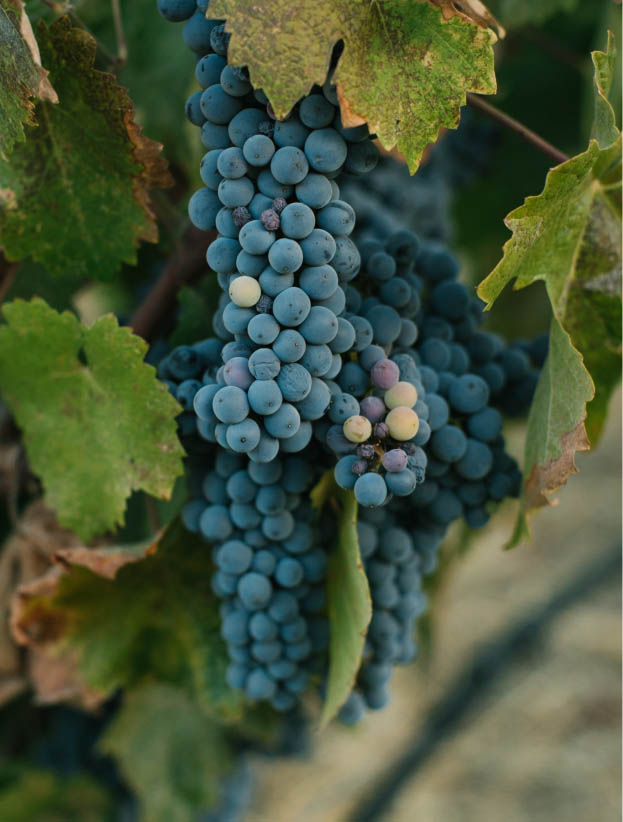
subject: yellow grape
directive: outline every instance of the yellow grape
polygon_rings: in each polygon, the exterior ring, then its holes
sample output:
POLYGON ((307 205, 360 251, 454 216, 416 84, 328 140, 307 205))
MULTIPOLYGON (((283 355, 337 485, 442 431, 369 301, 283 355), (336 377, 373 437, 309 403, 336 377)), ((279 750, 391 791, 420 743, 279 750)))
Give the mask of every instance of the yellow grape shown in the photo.
POLYGON ((416 435, 419 428, 419 419, 417 413, 411 408, 403 406, 399 406, 391 410, 386 417, 385 421, 388 427, 390 436, 399 441, 407 441, 411 439, 416 435))
POLYGON ((365 442, 371 435, 372 431, 372 427, 370 422, 366 417, 355 415, 348 418, 343 425, 343 431, 345 436, 349 441, 357 443, 365 442))
POLYGON ((233 303, 237 306, 247 308, 256 305, 261 295, 261 288, 257 280, 249 276, 243 275, 233 280, 229 287, 229 295, 233 303))
POLYGON ((404 406, 410 408, 414 406, 418 397, 416 388, 411 383, 404 381, 399 381, 384 393, 384 401, 387 408, 392 409, 404 406))

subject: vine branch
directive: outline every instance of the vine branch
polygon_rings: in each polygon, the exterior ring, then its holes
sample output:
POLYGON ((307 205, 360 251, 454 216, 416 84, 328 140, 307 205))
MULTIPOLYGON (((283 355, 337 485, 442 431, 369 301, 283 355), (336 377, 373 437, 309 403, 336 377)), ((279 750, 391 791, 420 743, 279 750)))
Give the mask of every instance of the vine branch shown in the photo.
POLYGON ((191 226, 185 231, 180 244, 149 292, 133 314, 129 323, 136 334, 150 341, 168 312, 172 310, 176 295, 180 288, 208 270, 205 257, 208 246, 215 237, 214 232, 204 232, 191 226))
POLYGON ((467 93, 467 102, 472 106, 480 110, 490 117, 521 136, 529 143, 538 149, 557 164, 562 163, 570 159, 568 155, 558 149, 536 133, 512 117, 486 101, 481 97, 473 93, 467 93))
POLYGON ((1 304, 13 283, 20 264, 8 262, 0 250, 0 302, 1 304))

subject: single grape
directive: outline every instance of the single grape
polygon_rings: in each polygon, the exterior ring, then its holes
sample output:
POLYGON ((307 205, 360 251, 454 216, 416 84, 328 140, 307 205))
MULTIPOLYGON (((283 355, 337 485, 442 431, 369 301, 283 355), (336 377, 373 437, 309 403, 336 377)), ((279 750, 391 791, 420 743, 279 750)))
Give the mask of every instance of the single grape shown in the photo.
POLYGON ((384 393, 384 402, 388 409, 392 409, 401 406, 411 408, 416 404, 418 395, 415 387, 409 382, 399 381, 384 393))
POLYGON ((242 421, 247 417, 249 410, 249 406, 245 392, 241 388, 234 386, 226 386, 219 389, 214 396, 213 403, 213 410, 216 416, 221 422, 229 424, 235 424, 242 421))
POLYGON ((364 507, 375 507, 383 504, 387 495, 387 488, 385 480, 379 474, 368 472, 359 477, 356 481, 354 487, 354 492, 358 503, 364 507))
POLYGON ((400 372, 398 365, 391 360, 385 358, 376 361, 371 367, 370 374, 373 384, 376 388, 383 389, 390 389, 399 382, 400 372))
POLYGON ((382 466, 389 472, 394 473, 403 471, 407 466, 407 455, 403 449, 393 449, 382 455, 382 466))
POLYGON ((360 443, 366 441, 372 435, 372 427, 370 422, 365 416, 356 415, 348 418, 343 425, 343 433, 347 440, 354 443, 360 443))
POLYGON ((390 436, 399 441, 406 441, 412 439, 417 433, 419 425, 419 419, 416 413, 411 408, 405 407, 398 407, 391 410, 387 415, 385 422, 387 425, 390 436))
POLYGON ((255 305, 258 301, 261 295, 261 288, 258 282, 254 278, 243 275, 232 281, 229 287, 229 295, 233 303, 241 307, 247 308, 255 305))

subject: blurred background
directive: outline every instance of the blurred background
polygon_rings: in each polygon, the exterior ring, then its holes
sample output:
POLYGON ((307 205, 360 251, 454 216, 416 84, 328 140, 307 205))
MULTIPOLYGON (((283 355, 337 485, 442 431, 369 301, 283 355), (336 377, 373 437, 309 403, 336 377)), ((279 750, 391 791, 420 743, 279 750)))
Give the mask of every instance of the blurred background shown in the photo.
MULTIPOLYGON (((595 451, 577 456, 579 472, 559 494, 560 504, 535 516, 532 544, 503 551, 517 511, 509 502, 482 534, 453 530, 430 588, 431 614, 419 627, 420 659, 393 678, 391 704, 353 729, 333 726, 322 735, 301 733, 298 755, 249 755, 241 760, 230 783, 223 786, 224 810, 202 815, 202 822, 330 822, 380 820, 395 822, 584 822, 587 818, 604 822, 620 818, 621 643, 621 393, 613 398, 608 427, 595 451)), ((540 193, 550 161, 518 137, 467 107, 459 130, 443 136, 412 180, 398 159, 386 159, 370 186, 371 196, 388 197, 394 229, 399 219, 426 237, 446 242, 462 259, 466 278, 476 284, 495 266, 508 235, 502 219, 528 195, 540 193)), ((193 63, 181 40, 181 30, 158 17, 153 0, 120 3, 129 55, 118 76, 129 89, 146 135, 161 141, 177 182, 173 190, 155 195, 162 242, 141 248, 138 267, 126 267, 121 281, 111 285, 51 281, 43 268, 27 262, 5 299, 37 292, 58 309, 72 308, 86 321, 110 309, 123 319, 154 280, 184 231, 187 196, 201 184, 197 172, 202 151, 196 131, 183 118, 184 99, 193 91, 193 63)), ((115 699, 95 716, 67 704, 35 705, 30 690, 13 689, 0 677, 0 822, 133 821, 139 818, 136 800, 110 761, 95 752, 96 742, 118 707, 115 699)), ((508 28, 508 38, 497 47, 498 94, 494 103, 572 156, 585 148, 592 116, 590 50, 604 47, 608 27, 614 30, 621 49, 620 5, 609 0, 528 2, 499 0, 488 4, 508 28)), ((506 292, 488 319, 489 327, 509 338, 531 337, 549 328, 549 308, 541 286, 506 292)), ((109 68, 117 49, 109 0, 76 0, 70 8, 101 42, 100 68, 109 68)), ((180 323, 202 335, 211 297, 204 280, 197 280, 194 292, 183 288, 164 334, 173 344, 180 323)), ((10 431, 0 436, 0 535, 9 535, 13 487, 11 475, 20 468, 10 431)), ((56 12, 42 0, 26 0, 30 17, 51 20, 56 12)), ((507 431, 511 450, 521 460, 524 428, 517 423, 507 431)), ((9 652, 0 640, 0 674, 5 671, 9 652)), ((135 538, 138 527, 131 513, 125 537, 135 538)), ((620 115, 620 84, 612 94, 620 115)), ((193 751, 187 751, 182 768, 193 762, 193 751)), ((4 593, 10 592, 11 579, 3 578, 4 593)))

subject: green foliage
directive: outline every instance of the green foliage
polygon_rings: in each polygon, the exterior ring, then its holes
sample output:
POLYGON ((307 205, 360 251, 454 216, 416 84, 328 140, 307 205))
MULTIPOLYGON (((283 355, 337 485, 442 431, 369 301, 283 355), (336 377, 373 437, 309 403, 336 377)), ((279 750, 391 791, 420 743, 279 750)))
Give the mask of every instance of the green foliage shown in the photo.
POLYGON ((573 346, 568 336, 554 316, 550 327, 549 352, 534 397, 528 422, 524 460, 524 473, 525 479, 521 510, 510 546, 529 535, 526 515, 531 509, 549 504, 547 494, 561 486, 576 469, 574 463, 575 451, 589 449, 584 423, 587 403, 594 397, 594 386, 578 352, 573 346))
POLYGON ((25 766, 12 765, 3 767, 0 771, 0 818, 5 822, 84 822, 112 822, 115 818, 112 800, 105 790, 88 776, 76 776, 63 778, 49 771, 39 770, 25 766))
POLYGON ((135 262, 137 244, 141 239, 155 241, 158 233, 145 189, 167 185, 169 181, 165 163, 159 156, 159 146, 143 136, 134 122, 131 100, 112 75, 93 69, 96 46, 94 38, 82 29, 73 27, 68 18, 60 18, 49 29, 41 20, 36 29, 43 59, 59 97, 59 103, 39 102, 35 111, 38 127, 29 129, 24 143, 17 146, 8 161, 0 162, 0 235, 7 258, 14 261, 30 256, 60 277, 68 268, 74 275, 110 280, 124 262, 135 262))
POLYGON ((0 158, 11 150, 15 143, 25 141, 24 125, 35 126, 33 97, 41 95, 42 71, 35 63, 29 45, 25 40, 21 27, 23 13, 19 0, 0 0, 0 110, 2 114, 0 121, 0 158))
POLYGON ((220 620, 217 603, 210 586, 211 568, 208 545, 188 532, 176 520, 167 530, 154 552, 141 561, 124 565, 111 580, 84 567, 84 554, 79 555, 82 565, 73 564, 79 559, 69 554, 64 559, 70 566, 68 573, 62 576, 54 590, 35 594, 25 605, 19 620, 20 631, 27 635, 46 635, 48 649, 71 647, 77 651, 79 669, 88 685, 96 690, 108 693, 119 687, 134 687, 148 676, 185 687, 203 709, 217 713, 221 720, 240 716, 242 697, 227 686, 225 676, 228 659, 225 645, 220 636, 220 620), (52 632, 32 628, 43 624, 55 626, 52 632))
POLYGON ((488 4, 504 25, 510 28, 528 24, 537 24, 542 23, 556 14, 562 12, 571 13, 577 6, 579 0, 494 0, 488 4))
POLYGON ((42 479, 49 505, 58 511, 59 521, 86 539, 121 524, 126 500, 133 489, 142 489, 157 497, 169 497, 175 479, 182 471, 182 449, 176 434, 175 416, 180 409, 150 366, 142 362, 147 345, 127 328, 120 328, 112 316, 102 317, 89 329, 68 312, 59 315, 38 298, 29 303, 19 300, 3 307, 8 325, 0 328, 0 388, 24 434, 24 440, 32 468, 42 479))
POLYGON ((615 125, 613 109, 607 99, 614 62, 614 37, 610 35, 606 52, 594 52, 596 95, 595 127, 587 150, 550 171, 542 194, 529 198, 507 217, 506 223, 514 235, 505 245, 503 259, 479 287, 479 294, 490 306, 512 278, 517 289, 543 279, 554 314, 551 335, 554 342, 530 415, 525 466, 524 511, 546 502, 546 495, 562 485, 574 468, 573 455, 577 449, 587 447, 585 427, 585 403, 596 397, 588 411, 588 426, 591 436, 597 439, 603 423, 609 397, 620 376, 621 258, 620 194, 621 186, 621 137, 615 125), (562 392, 563 402, 553 402, 562 392))
POLYGON ((306 7, 303 14, 292 14, 292 4, 287 0, 272 0, 262 5, 261 13, 253 14, 245 0, 217 0, 210 5, 210 15, 227 19, 227 29, 232 32, 229 55, 232 62, 248 65, 253 84, 265 91, 278 117, 284 117, 301 97, 308 93, 314 84, 322 84, 326 78, 334 45, 343 38, 345 47, 333 76, 340 96, 342 119, 346 126, 366 122, 386 149, 396 147, 406 158, 412 173, 416 170, 425 147, 436 139, 440 128, 458 126, 460 105, 464 105, 467 91, 491 94, 496 90, 492 46, 496 39, 493 31, 481 28, 459 16, 444 21, 440 10, 427 2, 397 3, 386 0, 322 0, 306 7))
POLYGON ((331 628, 329 669, 326 692, 320 723, 321 728, 325 727, 334 717, 349 695, 360 666, 367 630, 372 614, 370 591, 360 554, 356 525, 357 521, 357 503, 352 493, 341 490, 335 484, 331 470, 323 477, 311 494, 314 506, 320 508, 329 501, 336 501, 339 506, 338 525, 335 544, 330 555, 327 580, 328 615, 331 628))
POLYGON ((143 822, 194 822, 199 811, 208 808, 215 800, 220 776, 226 771, 230 763, 230 752, 220 729, 181 689, 162 683, 148 683, 127 693, 121 710, 99 743, 100 752, 114 756, 126 780, 140 798, 143 822))

